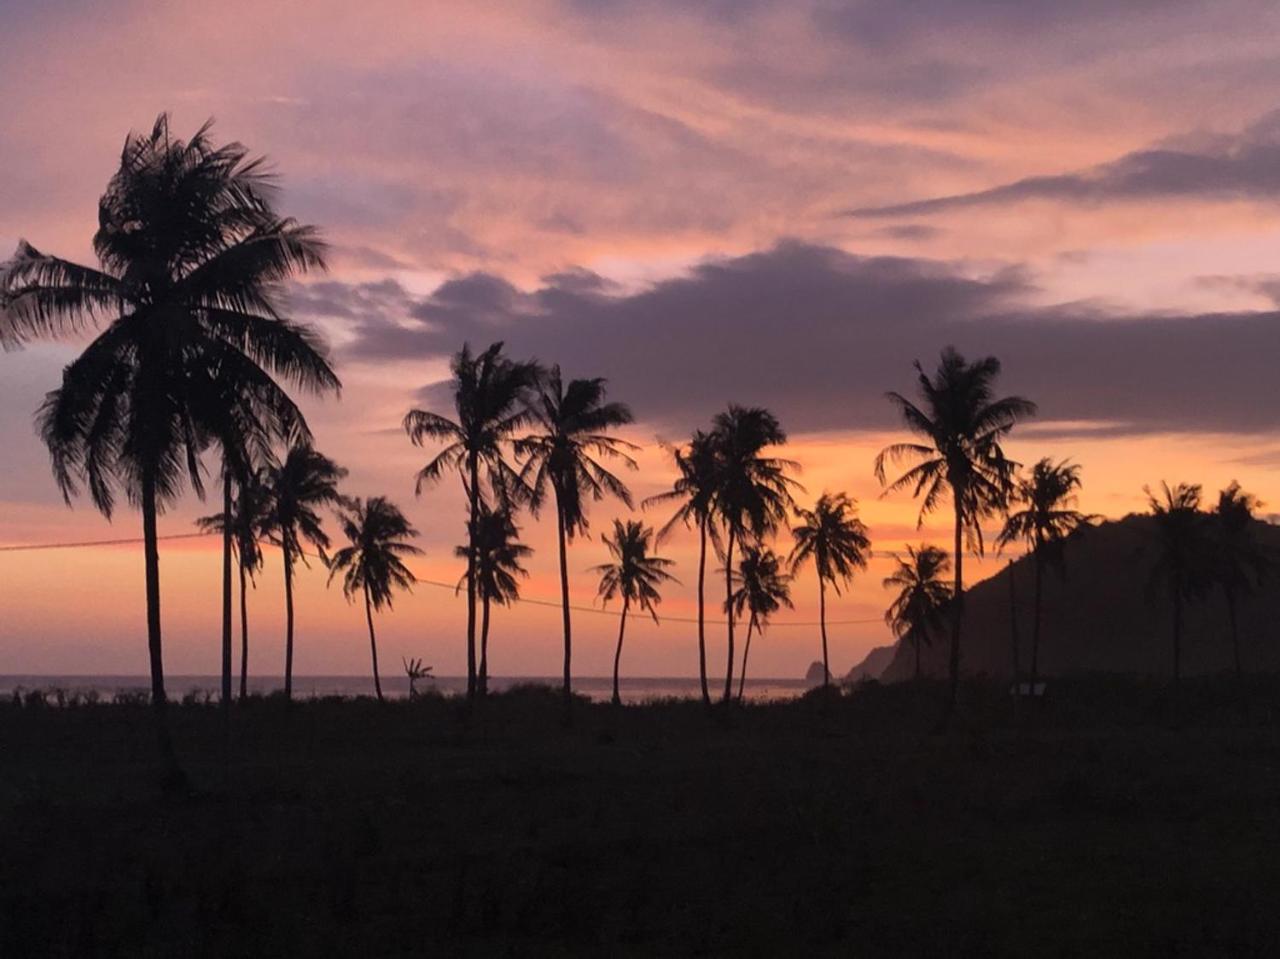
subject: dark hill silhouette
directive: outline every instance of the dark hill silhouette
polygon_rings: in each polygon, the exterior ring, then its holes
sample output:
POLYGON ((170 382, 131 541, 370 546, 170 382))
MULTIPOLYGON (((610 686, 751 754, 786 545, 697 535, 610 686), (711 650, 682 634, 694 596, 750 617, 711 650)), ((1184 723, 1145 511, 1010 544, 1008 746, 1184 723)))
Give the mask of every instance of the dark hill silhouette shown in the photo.
MULTIPOLYGON (((1132 514, 1122 520, 1106 522, 1065 544, 1065 577, 1049 571, 1044 578, 1044 614, 1040 673, 1049 676, 1085 671, 1106 671, 1165 676, 1172 672, 1171 606, 1165 593, 1148 585, 1156 554, 1152 517, 1132 514)), ((1010 617, 1009 568, 967 590, 962 647, 962 673, 1011 676, 1012 655, 1010 617)), ((1225 602, 1219 590, 1213 590, 1202 600, 1187 604, 1183 657, 1184 674, 1209 674, 1233 669, 1225 602)), ((1275 576, 1240 604, 1241 649, 1244 671, 1280 670, 1280 576, 1275 576)), ((1012 566, 1019 616, 1020 661, 1024 670, 1029 660, 1033 562, 1024 556, 1012 566)), ((911 679, 914 669, 914 652, 899 643, 892 660, 879 677, 887 682, 911 679)), ((947 675, 946 636, 936 636, 923 653, 924 675, 939 677, 947 675)), ((1280 552, 1280 528, 1258 521, 1258 541, 1280 552)))
POLYGON ((873 648, 860 663, 851 668, 844 678, 844 682, 851 683, 869 679, 880 679, 894 659, 897 653, 897 644, 873 648))

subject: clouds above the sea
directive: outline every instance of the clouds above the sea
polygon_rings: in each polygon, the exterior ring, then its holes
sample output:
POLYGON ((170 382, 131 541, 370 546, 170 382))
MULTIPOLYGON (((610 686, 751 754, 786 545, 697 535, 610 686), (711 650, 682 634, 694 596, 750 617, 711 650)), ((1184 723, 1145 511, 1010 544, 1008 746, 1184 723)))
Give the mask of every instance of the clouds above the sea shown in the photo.
MULTIPOLYGON (((1103 424, 1109 435, 1166 432, 1263 432, 1280 427, 1280 402, 1271 366, 1280 349, 1280 314, 1270 311, 1199 314, 1127 314, 1094 303, 1039 305, 1035 276, 1016 265, 979 272, 970 265, 899 257, 859 257, 832 248, 792 241, 744 256, 709 259, 683 274, 633 291, 620 291, 596 275, 581 270, 547 278, 526 290, 493 273, 473 272, 447 280, 428 296, 413 297, 395 283, 359 286, 330 283, 303 288, 295 302, 301 313, 343 330, 345 360, 365 364, 439 357, 468 342, 478 347, 503 339, 512 353, 560 363, 568 375, 606 375, 615 393, 648 421, 680 431, 701 422, 727 402, 766 404, 778 410, 794 430, 891 429, 898 425, 883 393, 911 388, 915 359, 929 366, 946 343, 972 355, 997 354, 1005 363, 1004 387, 1035 398, 1046 421, 1103 424)), ((427 391, 426 399, 444 402, 442 393, 427 391)))

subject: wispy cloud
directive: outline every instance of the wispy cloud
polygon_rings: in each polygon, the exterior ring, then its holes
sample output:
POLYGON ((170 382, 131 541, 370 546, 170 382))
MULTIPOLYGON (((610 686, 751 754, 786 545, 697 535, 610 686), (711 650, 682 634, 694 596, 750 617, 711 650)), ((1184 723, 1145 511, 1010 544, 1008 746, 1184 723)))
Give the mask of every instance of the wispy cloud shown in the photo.
POLYGON ((1219 201, 1244 199, 1273 201, 1280 197, 1280 113, 1271 113, 1237 135, 1188 137, 1124 155, 1117 160, 1078 172, 1029 177, 984 190, 851 210, 850 215, 861 217, 893 217, 932 214, 961 208, 1000 205, 1032 200, 1045 200, 1077 205, 1094 205, 1117 201, 1186 199, 1219 201))

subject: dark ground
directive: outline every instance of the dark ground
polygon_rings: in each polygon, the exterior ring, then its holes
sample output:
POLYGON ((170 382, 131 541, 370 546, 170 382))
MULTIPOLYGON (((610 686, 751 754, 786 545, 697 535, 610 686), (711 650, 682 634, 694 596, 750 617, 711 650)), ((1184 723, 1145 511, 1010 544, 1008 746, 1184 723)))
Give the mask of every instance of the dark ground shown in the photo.
POLYGON ((695 702, 618 709, 582 704, 573 730, 560 727, 557 697, 534 689, 493 698, 468 722, 459 702, 434 698, 382 706, 373 701, 252 702, 235 710, 232 763, 223 765, 218 708, 193 704, 172 708, 178 746, 196 789, 188 799, 163 800, 156 786, 149 712, 141 705, 0 705, 0 956, 579 955, 1280 955, 1280 683, 1280 677, 1253 680, 1247 719, 1228 679, 1200 680, 1184 686, 1180 728, 1169 727, 1166 688, 1131 680, 1094 678, 1060 682, 1048 704, 1023 710, 1016 730, 998 689, 976 683, 966 689, 963 729, 930 736, 943 689, 868 686, 823 707, 818 699, 705 714, 695 702))

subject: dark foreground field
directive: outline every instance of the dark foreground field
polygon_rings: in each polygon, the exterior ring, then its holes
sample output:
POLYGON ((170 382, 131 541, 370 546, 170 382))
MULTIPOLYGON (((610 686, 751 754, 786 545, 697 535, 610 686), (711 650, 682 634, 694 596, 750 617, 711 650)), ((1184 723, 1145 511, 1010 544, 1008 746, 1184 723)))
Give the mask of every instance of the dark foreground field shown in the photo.
POLYGON ((149 715, 141 706, 0 706, 0 956, 887 954, 891 955, 1280 955, 1280 680, 1257 680, 1247 720, 1228 681, 1203 681, 1184 690, 1180 729, 1169 728, 1164 689, 1117 679, 1061 683, 1043 709, 1024 709, 1016 730, 996 689, 968 687, 964 729, 933 737, 940 689, 868 687, 825 706, 814 700, 705 714, 698 704, 674 703, 623 709, 582 705, 572 730, 561 728, 556 698, 533 690, 496 697, 468 720, 458 702, 432 699, 381 706, 371 701, 253 702, 235 711, 232 759, 224 766, 217 707, 174 707, 178 744, 196 788, 188 799, 163 800, 155 787, 149 715))

